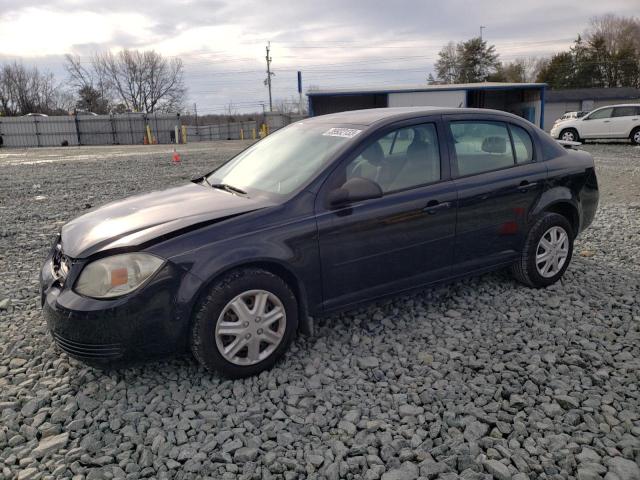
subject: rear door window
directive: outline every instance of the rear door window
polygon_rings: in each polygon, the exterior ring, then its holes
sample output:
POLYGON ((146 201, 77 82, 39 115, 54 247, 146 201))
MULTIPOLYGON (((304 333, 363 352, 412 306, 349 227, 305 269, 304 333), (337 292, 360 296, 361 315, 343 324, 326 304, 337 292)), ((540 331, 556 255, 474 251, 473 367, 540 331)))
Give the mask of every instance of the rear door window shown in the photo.
POLYGON ((515 153, 517 163, 525 163, 533 161, 533 142, 528 132, 524 128, 514 125, 510 125, 509 127, 511 131, 515 153))
POLYGON ((613 111, 613 117, 621 117, 632 116, 637 115, 638 109, 638 107, 632 106, 626 106, 622 107, 615 107, 613 111))
POLYGON ((470 175, 515 166, 515 159, 507 125, 501 122, 477 121, 451 121, 450 128, 454 143, 458 172, 460 176, 470 175))

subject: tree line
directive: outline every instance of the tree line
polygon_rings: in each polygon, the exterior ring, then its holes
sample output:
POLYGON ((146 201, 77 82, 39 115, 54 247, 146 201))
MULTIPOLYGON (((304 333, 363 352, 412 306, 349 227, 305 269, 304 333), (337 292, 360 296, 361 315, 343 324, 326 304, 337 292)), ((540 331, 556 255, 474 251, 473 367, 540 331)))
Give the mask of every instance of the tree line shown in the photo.
POLYGON ((591 19, 589 26, 583 35, 579 35, 567 51, 557 53, 547 58, 520 58, 507 62, 501 62, 494 45, 490 45, 480 38, 474 38, 464 42, 456 43, 451 42, 440 50, 435 67, 436 77, 429 75, 428 82, 432 84, 471 83, 488 81, 509 82, 545 82, 553 89, 605 87, 631 87, 640 88, 640 19, 633 17, 622 17, 609 14, 591 19))
POLYGON ((185 99, 184 70, 182 60, 175 58, 167 58, 154 51, 124 50, 116 53, 95 53, 87 62, 75 55, 65 55, 65 67, 68 77, 64 83, 58 83, 52 73, 44 73, 36 67, 30 68, 17 61, 0 66, 0 115, 7 116, 25 115, 29 113, 41 113, 51 115, 64 115, 76 109, 100 114, 134 112, 175 112, 181 110, 185 99))

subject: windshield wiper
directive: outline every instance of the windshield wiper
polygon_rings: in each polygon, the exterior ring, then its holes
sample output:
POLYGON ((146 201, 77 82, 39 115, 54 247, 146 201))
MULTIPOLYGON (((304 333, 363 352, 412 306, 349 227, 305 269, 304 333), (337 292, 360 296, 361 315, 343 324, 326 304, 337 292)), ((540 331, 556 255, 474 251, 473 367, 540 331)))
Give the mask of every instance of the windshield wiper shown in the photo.
POLYGON ((239 188, 232 186, 228 184, 220 183, 216 184, 211 184, 212 187, 218 189, 224 190, 229 192, 232 193, 243 195, 247 195, 247 192, 239 188))

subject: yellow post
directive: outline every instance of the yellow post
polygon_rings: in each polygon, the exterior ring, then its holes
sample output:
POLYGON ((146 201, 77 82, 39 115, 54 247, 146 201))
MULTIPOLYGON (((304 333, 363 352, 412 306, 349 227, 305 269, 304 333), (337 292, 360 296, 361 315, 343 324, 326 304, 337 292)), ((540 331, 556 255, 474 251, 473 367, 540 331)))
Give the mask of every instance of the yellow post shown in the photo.
POLYGON ((269 128, 268 124, 265 124, 265 131, 266 135, 269 135, 270 131, 269 133, 269 128))
POLYGON ((186 125, 182 125, 182 136, 183 142, 181 143, 186 144, 187 142, 187 129, 186 125))
POLYGON ((240 139, 243 140, 244 140, 244 132, 242 128, 240 130, 240 139))
POLYGON ((147 123, 146 127, 147 133, 148 143, 151 144, 153 143, 153 139, 150 127, 147 123))
POLYGON ((256 138, 256 130, 254 127, 252 130, 252 139, 255 140, 256 138))

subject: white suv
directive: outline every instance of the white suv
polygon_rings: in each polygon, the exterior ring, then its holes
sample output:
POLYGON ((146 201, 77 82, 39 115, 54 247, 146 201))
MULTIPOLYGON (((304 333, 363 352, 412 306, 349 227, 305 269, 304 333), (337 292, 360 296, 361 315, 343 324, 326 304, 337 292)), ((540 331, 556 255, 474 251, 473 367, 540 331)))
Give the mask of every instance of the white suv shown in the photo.
POLYGON ((627 104, 603 107, 592 111, 588 114, 581 118, 575 118, 557 122, 550 131, 552 137, 567 141, 578 141, 586 139, 629 139, 636 144, 640 144, 640 104, 627 104))

